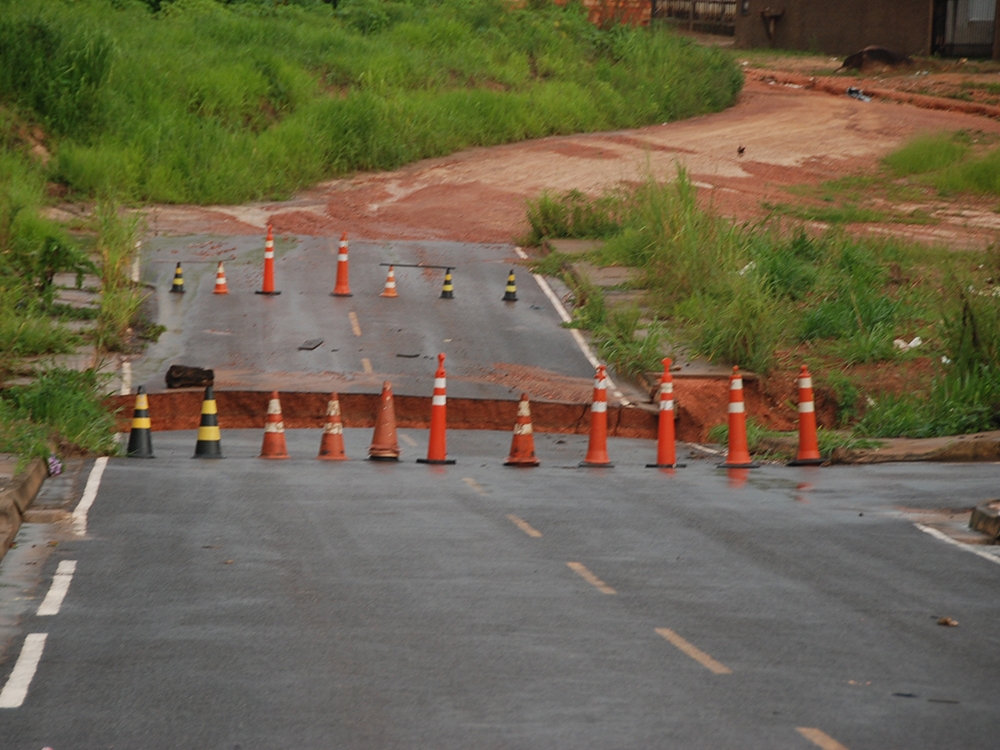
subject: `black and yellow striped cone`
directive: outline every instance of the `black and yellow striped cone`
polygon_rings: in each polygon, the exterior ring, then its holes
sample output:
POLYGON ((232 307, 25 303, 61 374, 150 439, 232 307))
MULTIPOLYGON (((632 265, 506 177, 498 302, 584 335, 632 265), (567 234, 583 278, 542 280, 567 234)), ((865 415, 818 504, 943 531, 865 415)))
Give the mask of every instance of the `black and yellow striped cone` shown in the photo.
POLYGON ((170 291, 172 293, 184 293, 185 291, 184 287, 182 265, 179 261, 176 266, 172 285, 170 291))
POLYGON ((193 458, 219 459, 223 458, 221 450, 221 434, 218 424, 217 407, 212 386, 207 386, 205 392, 202 408, 195 452, 193 458))
POLYGON ((126 453, 126 457, 137 458, 154 458, 151 440, 151 425, 149 415, 148 399, 144 386, 139 386, 137 390, 133 419, 126 453))
POLYGON ((516 287, 515 274, 512 268, 509 273, 503 298, 503 301, 508 301, 510 302, 517 301, 516 287))
POLYGON ((440 298, 449 299, 454 298, 451 268, 447 268, 446 271, 440 298))

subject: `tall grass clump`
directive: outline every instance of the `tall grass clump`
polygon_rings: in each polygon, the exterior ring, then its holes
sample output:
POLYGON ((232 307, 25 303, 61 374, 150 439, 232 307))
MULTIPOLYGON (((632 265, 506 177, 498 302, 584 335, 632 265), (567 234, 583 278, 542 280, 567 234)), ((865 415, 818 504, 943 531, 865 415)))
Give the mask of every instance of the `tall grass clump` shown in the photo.
POLYGON ((991 195, 1000 195, 1000 148, 949 166, 933 176, 933 184, 942 193, 970 192, 991 195))
POLYGON ((104 454, 116 452, 115 415, 104 406, 105 382, 93 370, 79 371, 56 368, 43 373, 30 385, 13 387, 0 392, 0 451, 18 452, 22 457, 49 456, 53 442, 65 449, 104 454))
POLYGON ((216 2, 212 0, 129 2, 42 0, 29 4, 0 0, 0 97, 43 126, 53 159, 47 175, 83 196, 107 196, 123 201, 219 203, 278 197, 319 180, 361 169, 383 169, 477 145, 490 145, 556 134, 640 126, 715 111, 732 104, 742 85, 742 74, 728 52, 700 47, 661 28, 594 27, 580 4, 510 4, 496 0, 342 0, 336 5, 319 2, 216 2))
POLYGON ((98 231, 97 242, 97 252, 100 258, 101 299, 97 330, 97 345, 107 351, 121 351, 128 345, 130 329, 136 324, 145 295, 141 287, 131 281, 130 272, 140 234, 140 214, 123 215, 116 204, 104 202, 97 205, 96 218, 98 231))
POLYGON ((932 134, 917 137, 898 150, 885 157, 883 162, 895 176, 900 177, 937 171, 962 161, 969 153, 969 146, 956 140, 949 134, 932 134))

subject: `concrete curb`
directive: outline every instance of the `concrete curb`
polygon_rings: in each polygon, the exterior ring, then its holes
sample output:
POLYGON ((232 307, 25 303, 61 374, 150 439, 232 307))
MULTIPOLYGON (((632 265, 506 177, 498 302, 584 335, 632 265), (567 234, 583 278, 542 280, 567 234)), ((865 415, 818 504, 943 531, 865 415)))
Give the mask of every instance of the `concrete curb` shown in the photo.
POLYGON ((1000 541, 1000 500, 993 500, 973 509, 969 523, 969 527, 974 530, 987 534, 992 537, 995 541, 1000 541))
POLYGON ((869 464, 895 462, 930 461, 945 462, 965 462, 996 461, 1000 460, 1000 431, 967 435, 922 439, 882 439, 883 447, 868 449, 834 449, 829 462, 836 464, 869 464))
POLYGON ((47 464, 42 458, 35 458, 29 464, 26 470, 17 475, 11 485, 0 490, 0 559, 2 559, 17 533, 20 527, 24 513, 30 506, 37 494, 47 474, 47 464))

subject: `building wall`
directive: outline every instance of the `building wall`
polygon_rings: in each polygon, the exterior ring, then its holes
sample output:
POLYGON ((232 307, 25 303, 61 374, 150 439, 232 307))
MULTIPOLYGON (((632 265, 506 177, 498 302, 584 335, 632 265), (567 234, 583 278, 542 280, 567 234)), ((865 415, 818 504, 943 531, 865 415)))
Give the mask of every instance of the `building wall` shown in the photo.
POLYGON ((735 46, 740 48, 771 47, 786 49, 813 50, 836 56, 844 56, 870 45, 882 46, 900 53, 925 55, 930 53, 932 13, 932 0, 739 0, 735 33, 735 46), (783 12, 774 22, 774 36, 770 39, 762 14, 783 12))

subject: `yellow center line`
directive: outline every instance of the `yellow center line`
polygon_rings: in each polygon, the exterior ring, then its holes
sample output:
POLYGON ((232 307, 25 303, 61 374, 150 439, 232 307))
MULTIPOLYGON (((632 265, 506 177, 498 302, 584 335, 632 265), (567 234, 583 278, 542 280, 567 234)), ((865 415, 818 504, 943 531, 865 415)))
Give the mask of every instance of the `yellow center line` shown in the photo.
POLYGON ((534 528, 527 522, 516 515, 512 514, 508 514, 507 518, 526 534, 531 537, 535 538, 539 538, 543 536, 541 532, 534 528))
POLYGON ((372 364, 368 358, 362 358, 361 362, 364 373, 369 374, 373 373, 372 364))
POLYGON ((586 581, 603 593, 613 595, 617 593, 615 589, 609 586, 596 576, 582 564, 578 562, 567 562, 567 566, 579 575, 586 581))
POLYGON ((732 674, 731 670, 704 652, 670 629, 666 628, 656 628, 656 632, 667 640, 681 651, 711 671, 716 674, 732 674))
POLYGON ((399 439, 406 443, 408 445, 412 447, 417 447, 418 443, 414 439, 407 435, 403 433, 398 434, 399 439))
POLYGON ((480 495, 484 495, 489 494, 477 481, 470 477, 465 477, 462 481, 466 483, 469 487, 480 495))
POLYGON ((823 750, 848 750, 845 746, 835 740, 817 728, 811 728, 799 727, 795 729, 804 737, 812 742, 823 750))
POLYGON ((362 333, 358 319, 357 314, 353 311, 348 312, 349 321, 350 321, 353 333, 356 337, 360 337, 362 333))

